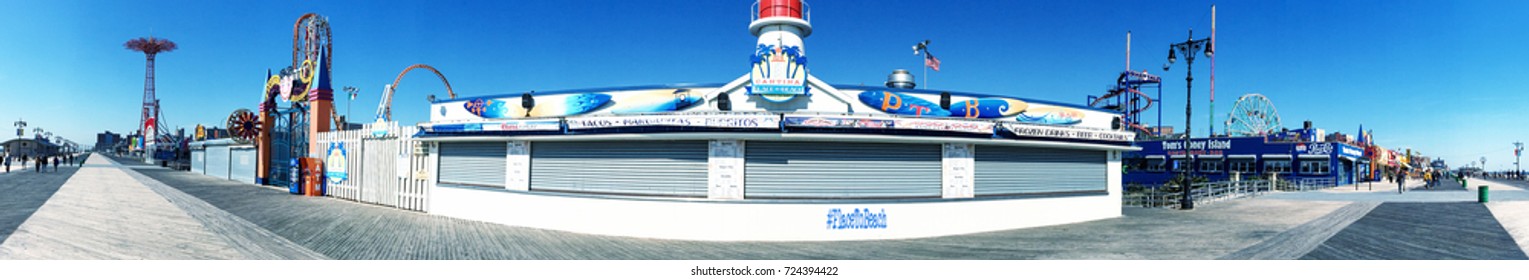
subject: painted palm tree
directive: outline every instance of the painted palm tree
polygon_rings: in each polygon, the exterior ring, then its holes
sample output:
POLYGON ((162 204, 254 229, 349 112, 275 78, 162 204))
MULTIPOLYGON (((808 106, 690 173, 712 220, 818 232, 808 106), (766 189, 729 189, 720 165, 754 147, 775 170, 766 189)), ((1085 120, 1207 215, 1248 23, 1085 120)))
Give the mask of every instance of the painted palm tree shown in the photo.
MULTIPOLYGON (((154 81, 155 65, 155 59, 158 53, 172 51, 178 48, 176 43, 169 40, 150 36, 131 39, 123 44, 125 48, 146 54, 146 73, 142 115, 139 124, 144 125, 153 115, 157 113, 154 81)), ((145 131, 145 135, 151 135, 157 132, 145 131)), ((139 127, 145 129, 148 127, 139 127)))
POLYGON ((775 47, 774 45, 762 44, 758 44, 756 51, 751 57, 751 61, 755 68, 758 68, 764 76, 769 77, 771 74, 766 60, 773 54, 775 47))
POLYGON ((783 51, 787 57, 793 60, 788 61, 787 72, 787 78, 796 78, 798 73, 797 72, 801 66, 805 64, 805 56, 801 55, 801 51, 800 46, 785 46, 783 51))

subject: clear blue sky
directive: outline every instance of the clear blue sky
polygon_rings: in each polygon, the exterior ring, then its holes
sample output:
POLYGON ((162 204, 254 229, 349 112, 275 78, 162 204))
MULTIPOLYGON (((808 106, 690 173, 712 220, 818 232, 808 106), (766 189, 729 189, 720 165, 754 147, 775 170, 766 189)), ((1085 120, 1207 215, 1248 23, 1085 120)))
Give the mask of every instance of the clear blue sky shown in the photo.
MULTIPOLYGON (((334 83, 362 88, 352 120, 370 120, 382 88, 406 66, 424 62, 442 70, 462 96, 542 90, 679 83, 721 83, 745 74, 754 38, 746 31, 750 1, 156 1, 0 1, 0 106, 0 118, 13 136, 10 123, 18 119, 88 145, 100 131, 126 132, 136 128, 142 91, 144 56, 122 48, 126 40, 149 35, 175 40, 181 48, 158 58, 158 95, 169 127, 220 126, 231 110, 256 107, 266 70, 283 68, 290 61, 291 25, 305 11, 329 17, 334 33, 334 83)), ((1487 156, 1489 168, 1511 169, 1513 140, 1529 140, 1522 116, 1529 111, 1525 97, 1529 43, 1529 1, 1226 1, 1218 3, 1217 112, 1219 122, 1243 93, 1257 92, 1271 97, 1287 127, 1296 127, 1306 119, 1327 130, 1354 133, 1362 123, 1386 147, 1411 147, 1427 155, 1442 156, 1455 165, 1487 156)), ((1134 31, 1133 67, 1164 75, 1164 123, 1183 127, 1184 62, 1163 73, 1167 44, 1184 40, 1192 27, 1197 38, 1210 35, 1209 1, 811 1, 815 32, 805 40, 813 74, 830 83, 880 85, 892 68, 918 69, 920 61, 909 49, 914 42, 928 38, 944 65, 929 79, 934 88, 1009 95, 1073 103, 1101 93, 1124 66, 1124 33, 1134 31)), ((425 121, 426 94, 445 95, 437 78, 422 72, 405 78, 395 99, 395 118, 406 123, 425 121)), ((1205 134, 1210 63, 1204 59, 1195 62, 1194 133, 1205 134)), ((344 99, 336 103, 341 113, 346 112, 344 99)))

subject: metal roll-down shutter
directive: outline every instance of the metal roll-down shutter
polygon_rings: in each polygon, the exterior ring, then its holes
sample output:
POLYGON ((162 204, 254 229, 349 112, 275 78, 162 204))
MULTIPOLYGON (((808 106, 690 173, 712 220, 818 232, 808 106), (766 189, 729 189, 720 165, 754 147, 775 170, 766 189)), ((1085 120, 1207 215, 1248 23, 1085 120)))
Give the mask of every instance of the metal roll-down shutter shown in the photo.
POLYGON ((941 144, 860 143, 832 142, 772 142, 750 141, 745 144, 745 198, 813 199, 900 198, 940 197, 942 181, 941 144))
POLYGON ((531 142, 531 190, 569 192, 657 196, 707 197, 708 143, 704 141, 576 141, 572 142, 531 142))
POLYGON ((975 153, 975 182, 974 195, 981 196, 1095 191, 1105 191, 1107 187, 1106 151, 1067 149, 1000 146, 977 146, 975 153))
POLYGON ((444 142, 439 145, 440 149, 439 182, 449 184, 496 187, 501 187, 505 186, 507 142, 444 142))
POLYGON ((204 160, 206 161, 205 171, 207 175, 223 179, 229 179, 230 150, 229 146, 208 146, 205 151, 205 156, 204 160))

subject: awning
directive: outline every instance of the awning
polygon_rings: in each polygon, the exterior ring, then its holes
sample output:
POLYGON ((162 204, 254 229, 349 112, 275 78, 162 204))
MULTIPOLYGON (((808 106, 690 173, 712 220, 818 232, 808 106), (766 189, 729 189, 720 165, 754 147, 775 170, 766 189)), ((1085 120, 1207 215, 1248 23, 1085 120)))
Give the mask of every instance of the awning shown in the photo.
POLYGON ((1258 156, 1254 155, 1227 155, 1226 157, 1229 159, 1254 159, 1258 156))
POLYGON ((1291 156, 1287 154, 1264 154, 1263 153, 1262 158, 1282 158, 1287 159, 1291 158, 1291 156))

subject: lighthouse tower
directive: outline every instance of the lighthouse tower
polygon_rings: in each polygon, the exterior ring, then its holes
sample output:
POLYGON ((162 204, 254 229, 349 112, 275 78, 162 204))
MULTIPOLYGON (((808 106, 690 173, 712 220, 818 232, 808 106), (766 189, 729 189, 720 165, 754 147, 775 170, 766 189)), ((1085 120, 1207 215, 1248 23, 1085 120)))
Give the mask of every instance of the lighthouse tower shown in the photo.
POLYGON ((805 66, 807 62, 802 40, 811 34, 810 9, 803 0, 759 0, 757 12, 751 13, 752 21, 749 26, 750 32, 758 38, 755 51, 751 58, 751 84, 747 89, 749 94, 759 96, 763 99, 774 102, 786 102, 797 96, 809 94, 806 84, 808 74, 805 66))

